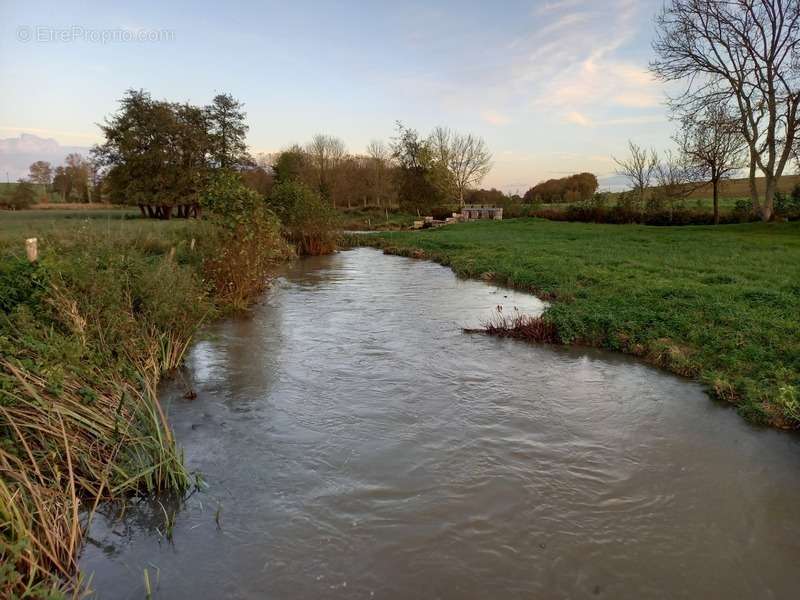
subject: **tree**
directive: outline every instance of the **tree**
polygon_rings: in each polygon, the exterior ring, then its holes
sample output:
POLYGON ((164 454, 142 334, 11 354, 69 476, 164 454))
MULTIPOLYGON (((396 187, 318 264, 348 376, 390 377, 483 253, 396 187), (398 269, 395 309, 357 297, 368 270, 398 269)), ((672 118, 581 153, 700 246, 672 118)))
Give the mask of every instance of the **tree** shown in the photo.
POLYGON ((332 205, 336 205, 336 196, 331 192, 334 185, 333 179, 335 175, 334 171, 346 155, 346 147, 342 140, 333 136, 322 134, 316 134, 305 148, 311 166, 315 170, 318 190, 322 197, 330 201, 332 205))
POLYGON ((69 178, 71 191, 75 191, 82 202, 89 202, 89 180, 90 168, 88 163, 80 153, 69 153, 65 159, 65 175, 69 178))
POLYGON ((295 144, 285 150, 281 151, 274 159, 272 167, 276 184, 291 182, 300 182, 304 180, 304 175, 308 168, 308 158, 304 150, 299 145, 295 144))
POLYGON ((372 140, 367 147, 367 154, 369 158, 368 178, 371 190, 371 194, 376 204, 382 207, 390 203, 391 185, 391 152, 384 142, 376 140, 372 140))
POLYGON ((53 175, 53 169, 50 162, 39 160, 30 165, 28 178, 31 183, 39 184, 45 186, 45 191, 48 191, 52 183, 53 175))
POLYGON ((464 197, 466 190, 473 186, 478 186, 491 169, 491 163, 492 155, 488 150, 483 139, 470 134, 453 134, 451 142, 447 165, 452 175, 460 205, 464 206, 464 197))
POLYGON ((129 90, 120 102, 120 110, 101 126, 106 142, 92 149, 94 160, 102 169, 112 201, 137 205, 150 216, 170 218, 173 207, 178 206, 178 214, 187 217, 189 209, 196 215, 201 192, 207 184, 211 169, 208 158, 214 151, 205 110, 196 106, 154 100, 143 90, 129 90))
POLYGON ((742 154, 745 147, 745 142, 742 136, 738 121, 725 104, 717 102, 710 105, 701 113, 692 112, 684 115, 681 121, 682 125, 681 130, 676 139, 683 154, 688 157, 700 177, 704 177, 712 184, 714 223, 719 224, 719 192, 720 182, 744 166, 742 154))
POLYGON ((72 182, 64 166, 59 166, 54 170, 53 189, 60 194, 63 202, 65 202, 70 197, 72 189, 72 182))
POLYGON ((459 199, 459 204, 463 207, 465 193, 470 187, 479 185, 491 168, 491 156, 483 140, 471 134, 460 134, 442 126, 438 126, 433 130, 428 139, 428 144, 430 148, 435 165, 446 168, 448 175, 438 177, 439 185, 443 187, 442 192, 447 195, 453 194, 459 199))
POLYGON ((670 149, 664 153, 664 157, 655 167, 654 176, 657 186, 657 193, 652 199, 650 208, 662 209, 665 202, 671 219, 677 206, 701 185, 704 172, 703 168, 694 161, 691 156, 681 150, 674 154, 670 149))
POLYGON ((599 186, 597 178, 593 173, 585 172, 558 179, 551 179, 533 186, 524 195, 525 202, 531 203, 535 202, 554 203, 585 201, 591 200, 599 186))
POLYGON ((206 109, 211 143, 211 160, 214 167, 222 169, 239 169, 252 164, 252 159, 247 151, 246 138, 249 127, 245 122, 246 114, 243 110, 244 105, 229 94, 218 94, 206 109))
POLYGON ((11 195, 10 202, 11 209, 22 209, 27 208, 35 202, 36 192, 32 184, 26 180, 20 179, 16 185, 11 195))
POLYGON ((650 65, 654 73, 665 81, 684 80, 688 82, 683 94, 671 100, 686 111, 699 110, 710 103, 729 100, 735 107, 739 126, 749 151, 751 201, 763 220, 770 220, 774 210, 774 198, 779 180, 791 156, 798 132, 798 110, 800 96, 800 2, 793 0, 669 0, 657 18, 657 37, 653 45, 659 58, 650 65), (758 199, 755 178, 757 169, 764 175, 766 185, 763 200, 758 199))
POLYGON ((618 166, 617 174, 621 175, 629 180, 635 193, 638 198, 638 203, 640 208, 644 207, 647 188, 649 188, 658 164, 658 157, 654 150, 648 150, 640 146, 629 140, 628 145, 630 154, 628 158, 622 160, 612 157, 615 162, 618 166))
POLYGON ((416 130, 405 127, 401 122, 397 122, 397 135, 391 143, 392 156, 398 165, 397 174, 397 184, 399 201, 407 210, 418 211, 439 205, 447 198, 442 195, 441 187, 436 182, 437 175, 435 169, 436 163, 429 139, 422 139, 416 130))

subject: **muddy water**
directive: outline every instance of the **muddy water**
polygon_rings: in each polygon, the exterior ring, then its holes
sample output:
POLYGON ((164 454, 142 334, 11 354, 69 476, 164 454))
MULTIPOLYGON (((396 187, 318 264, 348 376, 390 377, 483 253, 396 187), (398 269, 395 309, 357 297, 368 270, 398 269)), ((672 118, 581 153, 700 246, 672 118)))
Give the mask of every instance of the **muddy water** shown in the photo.
POLYGON ((185 382, 170 383, 163 392, 190 468, 201 471, 209 487, 181 504, 169 542, 162 507, 154 502, 130 508, 124 518, 97 517, 82 562, 100 598, 143 598, 145 568, 156 598, 795 598, 800 582, 800 444, 795 436, 748 426, 729 408, 710 402, 699 386, 613 354, 545 347, 460 332, 499 304, 536 312, 540 303, 476 282, 460 282, 444 267, 361 249, 291 265, 251 319, 224 321, 191 351, 185 376, 198 395, 192 402, 182 398, 185 382))

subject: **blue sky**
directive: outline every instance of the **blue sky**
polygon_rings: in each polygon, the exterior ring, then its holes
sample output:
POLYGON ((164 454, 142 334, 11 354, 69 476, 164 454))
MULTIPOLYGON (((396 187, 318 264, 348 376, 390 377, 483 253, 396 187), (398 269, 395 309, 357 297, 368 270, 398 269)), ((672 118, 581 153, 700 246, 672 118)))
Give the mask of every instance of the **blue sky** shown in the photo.
POLYGON ((245 103, 251 129, 248 140, 253 152, 273 151, 323 132, 341 136, 351 152, 362 152, 371 139, 390 139, 396 119, 424 132, 439 124, 484 136, 494 155, 494 168, 484 183, 507 190, 524 189, 542 179, 586 169, 602 176, 613 172, 611 154, 623 154, 628 137, 660 149, 668 147, 671 128, 663 104, 665 88, 647 73, 654 17, 661 0, 558 0, 489 2, 309 2, 141 2, 115 6, 110 2, 20 2, 0 0, 0 75, 5 83, 0 100, 0 139, 30 133, 72 146, 88 146, 100 139, 96 123, 115 110, 119 98, 127 87, 148 89, 155 97, 206 103, 218 92, 230 92, 245 103), (162 32, 160 41, 94 41, 86 38, 112 30, 162 32), (49 31, 73 31, 65 41, 48 41, 49 31))

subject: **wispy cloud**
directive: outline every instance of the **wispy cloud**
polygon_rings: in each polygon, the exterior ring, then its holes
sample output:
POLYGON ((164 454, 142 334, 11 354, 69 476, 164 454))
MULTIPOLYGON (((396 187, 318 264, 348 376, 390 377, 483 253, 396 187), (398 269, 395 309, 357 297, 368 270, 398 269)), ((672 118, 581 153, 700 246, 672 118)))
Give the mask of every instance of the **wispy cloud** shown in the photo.
POLYGON ((511 119, 507 116, 497 111, 493 110, 484 110, 481 114, 481 118, 486 122, 492 125, 497 126, 501 126, 510 123, 511 119))

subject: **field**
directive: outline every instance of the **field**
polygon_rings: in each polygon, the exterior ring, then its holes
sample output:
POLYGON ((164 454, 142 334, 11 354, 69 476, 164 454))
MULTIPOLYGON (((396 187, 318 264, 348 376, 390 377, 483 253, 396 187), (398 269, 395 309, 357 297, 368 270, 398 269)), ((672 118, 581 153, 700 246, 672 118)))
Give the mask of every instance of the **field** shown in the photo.
POLYGON ((531 291, 554 301, 544 318, 563 343, 597 346, 634 354, 671 371, 696 378, 707 385, 712 396, 734 403, 752 421, 796 428, 800 423, 800 223, 667 227, 570 223, 528 219, 497 222, 475 222, 420 232, 388 232, 361 237, 363 243, 385 248, 388 252, 428 258, 449 266, 461 276, 485 279, 531 291))
POLYGON ((26 237, 37 237, 67 236, 81 229, 107 230, 124 227, 128 230, 151 231, 156 232, 160 228, 177 228, 187 221, 177 221, 164 222, 140 219, 138 210, 110 208, 78 209, 50 208, 43 210, 0 211, 0 246, 23 242, 26 237))
MULTIPOLYGON (((739 178, 723 181, 720 188, 720 199, 733 199, 744 198, 749 199, 749 182, 748 178, 739 178)), ((794 187, 800 183, 800 175, 783 175, 779 181, 778 191, 786 194, 790 194, 794 187)), ((690 197, 695 198, 708 199, 709 203, 712 195, 712 189, 710 183, 694 191, 690 197)), ((759 194, 764 194, 765 180, 760 177, 756 179, 756 183, 759 194)))

